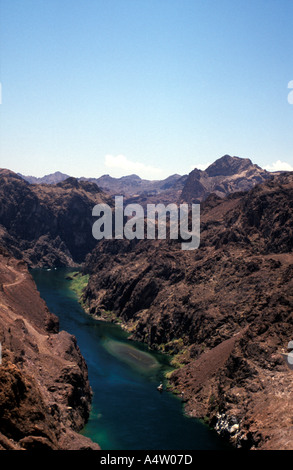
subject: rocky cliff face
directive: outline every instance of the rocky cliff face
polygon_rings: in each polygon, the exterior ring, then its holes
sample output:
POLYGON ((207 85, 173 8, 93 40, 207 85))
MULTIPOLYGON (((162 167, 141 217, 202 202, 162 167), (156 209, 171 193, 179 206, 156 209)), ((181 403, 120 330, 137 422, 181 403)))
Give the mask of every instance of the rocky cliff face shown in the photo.
POLYGON ((16 258, 25 260, 31 267, 62 266, 72 266, 82 263, 85 257, 96 245, 96 241, 92 235, 92 210, 95 204, 102 203, 112 204, 112 199, 104 194, 94 183, 86 182, 78 182, 75 178, 70 178, 56 185, 31 185, 15 174, 7 170, 0 170, 0 239, 2 246, 6 247, 16 258))
POLYGON ((134 338, 145 342, 151 347, 175 354, 180 367, 171 378, 174 389, 185 392, 187 410, 192 415, 208 419, 220 432, 229 436, 236 445, 249 448, 292 448, 292 427, 291 418, 293 410, 292 373, 284 363, 281 353, 293 336, 293 256, 292 252, 293 228, 293 174, 282 174, 246 193, 235 193, 224 199, 212 194, 202 205, 200 249, 183 253, 179 242, 140 240, 103 241, 87 258, 86 269, 91 275, 89 284, 83 297, 90 314, 107 318, 107 311, 121 318, 134 338))
POLYGON ((91 399, 91 391, 88 380, 87 367, 77 345, 74 337, 63 331, 59 332, 58 319, 49 312, 44 302, 40 297, 32 278, 28 272, 24 262, 15 260, 4 250, 0 248, 0 340, 2 347, 2 362, 0 366, 0 449, 16 450, 25 449, 33 450, 60 449, 98 449, 99 447, 77 433, 84 425, 88 417, 91 399))
POLYGON ((253 164, 249 159, 242 158, 226 155, 217 160, 204 171, 196 169, 189 174, 181 194, 181 200, 189 203, 196 202, 200 202, 206 199, 208 195, 213 193, 220 197, 224 197, 235 192, 251 190, 255 185, 263 182, 270 178, 270 173, 262 169, 257 165, 253 164))

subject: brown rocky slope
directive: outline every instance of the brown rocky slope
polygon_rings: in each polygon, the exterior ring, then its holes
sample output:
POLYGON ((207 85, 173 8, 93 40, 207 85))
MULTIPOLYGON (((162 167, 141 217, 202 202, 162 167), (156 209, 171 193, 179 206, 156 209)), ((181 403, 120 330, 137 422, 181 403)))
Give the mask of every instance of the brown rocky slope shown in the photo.
POLYGON ((201 205, 201 244, 198 250, 183 252, 179 242, 138 240, 103 241, 87 259, 86 270, 92 275, 83 299, 91 314, 105 318, 111 313, 122 320, 135 339, 146 342, 151 347, 175 354, 180 367, 171 377, 172 386, 179 392, 184 390, 187 410, 191 415, 206 419, 221 433, 227 435, 238 447, 269 449, 293 449, 293 410, 292 371, 287 368, 280 353, 293 337, 293 175, 289 173, 277 176, 246 193, 235 193, 223 199, 213 194, 201 205))
POLYGON ((33 280, 24 263, 13 258, 1 247, 0 252, 0 340, 2 348, 2 362, 0 366, 0 450, 64 450, 100 449, 88 439, 78 434, 88 418, 91 399, 91 391, 88 380, 87 367, 77 345, 74 337, 63 331, 59 332, 58 319, 48 311, 44 301, 40 297, 33 280))

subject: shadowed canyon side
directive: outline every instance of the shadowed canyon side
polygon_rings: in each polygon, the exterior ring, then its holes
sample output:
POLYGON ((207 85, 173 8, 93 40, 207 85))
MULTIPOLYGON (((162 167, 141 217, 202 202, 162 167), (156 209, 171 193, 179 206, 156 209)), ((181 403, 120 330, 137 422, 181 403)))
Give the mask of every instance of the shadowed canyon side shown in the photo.
POLYGON ((59 332, 58 319, 48 311, 44 301, 40 297, 33 280, 24 263, 13 258, 0 247, 0 337, 2 348, 2 363, 0 369, 0 450, 17 450, 26 449, 31 450, 62 449, 66 450, 99 449, 98 445, 78 433, 83 427, 88 418, 91 399, 91 391, 88 379, 87 367, 77 345, 74 337, 63 331, 59 332))
POLYGON ((8 170, 0 170, 0 237, 1 245, 7 248, 16 258, 25 260, 31 267, 76 266, 83 262, 85 257, 95 246, 96 242, 92 236, 92 210, 95 204, 102 203, 112 204, 112 198, 106 195, 93 183, 70 178, 56 185, 31 185, 14 173, 8 170))
POLYGON ((190 415, 205 418, 222 434, 228 436, 235 445, 243 448, 280 449, 292 449, 293 433, 291 417, 293 410, 292 371, 287 368, 281 354, 293 336, 293 174, 287 173, 277 176, 245 193, 236 193, 224 198, 211 194, 202 205, 201 224, 201 246, 193 252, 183 252, 178 241, 139 240, 103 241, 87 258, 85 271, 90 274, 90 280, 82 299, 90 314, 102 318, 119 317, 134 339, 146 342, 150 347, 174 354, 178 368, 171 377, 172 387, 179 393, 183 390, 187 401, 186 408, 190 415))

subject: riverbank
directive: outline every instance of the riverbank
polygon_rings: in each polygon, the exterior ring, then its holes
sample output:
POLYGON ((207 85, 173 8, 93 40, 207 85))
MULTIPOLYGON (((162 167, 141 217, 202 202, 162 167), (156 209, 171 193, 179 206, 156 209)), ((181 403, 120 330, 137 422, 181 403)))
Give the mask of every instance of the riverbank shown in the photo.
POLYGON ((75 335, 83 355, 88 365, 89 378, 93 391, 93 403, 89 421, 82 433, 96 442, 105 450, 140 449, 152 450, 161 449, 227 449, 226 443, 211 429, 196 419, 190 419, 184 414, 182 401, 173 394, 165 391, 161 394, 157 391, 158 384, 163 381, 166 370, 171 370, 166 355, 148 349, 146 345, 128 340, 130 334, 114 323, 96 320, 86 313, 78 302, 76 295, 70 288, 70 282, 66 278, 71 270, 60 270, 48 272, 40 270, 34 271, 34 276, 42 296, 60 319, 60 326, 75 335))
MULTIPOLYGON (((213 429, 207 416, 198 416, 193 413, 189 406, 190 392, 186 383, 176 383, 174 376, 182 368, 188 363, 188 357, 186 349, 182 348, 182 341, 176 340, 167 345, 162 345, 157 349, 151 349, 155 353, 163 354, 166 359, 167 366, 164 371, 163 376, 164 389, 170 392, 179 398, 183 406, 182 413, 191 418, 198 419, 206 426, 213 429)), ((88 283, 89 276, 82 273, 82 271, 74 271, 66 277, 70 288, 76 295, 80 304, 85 312, 96 321, 109 322, 115 325, 127 333, 127 338, 135 342, 131 335, 135 330, 135 324, 131 323, 130 325, 114 314, 113 312, 100 310, 99 315, 91 313, 83 295, 85 289, 88 283)), ((230 440, 232 433, 235 437, 234 427, 229 434, 229 425, 215 428, 216 432, 223 437, 226 442, 230 441, 234 446, 236 441, 230 440)), ((143 342, 142 347, 147 346, 143 342)))
MULTIPOLYGON (((135 330, 135 325, 130 325, 122 319, 116 316, 113 312, 104 310, 99 312, 99 315, 96 314, 92 315, 87 304, 84 300, 84 296, 83 295, 89 281, 89 275, 83 274, 81 270, 79 271, 74 270, 74 271, 66 276, 66 280, 69 281, 69 288, 76 294, 78 301, 86 313, 96 320, 115 324, 128 333, 130 341, 131 339, 131 333, 135 330)), ((174 371, 184 365, 184 352, 175 353, 181 345, 181 341, 173 341, 174 345, 173 349, 169 348, 168 354, 165 349, 163 344, 160 349, 159 347, 158 352, 167 354, 168 360, 170 360, 170 370, 166 371, 165 376, 167 380, 174 371)), ((181 392, 177 390, 168 383, 168 388, 172 389, 173 393, 181 395, 181 392)))

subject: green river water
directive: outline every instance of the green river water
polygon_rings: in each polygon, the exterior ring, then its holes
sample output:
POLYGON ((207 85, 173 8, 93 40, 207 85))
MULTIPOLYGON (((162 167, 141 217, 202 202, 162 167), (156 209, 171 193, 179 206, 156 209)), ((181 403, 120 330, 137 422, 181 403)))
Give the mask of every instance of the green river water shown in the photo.
POLYGON ((101 445, 102 450, 167 450, 228 449, 227 444, 213 431, 200 421, 188 417, 184 414, 183 405, 180 399, 165 390, 161 395, 157 390, 158 383, 164 380, 164 372, 170 368, 168 358, 162 354, 151 352, 142 344, 131 342, 127 339, 128 335, 117 325, 95 320, 85 313, 79 303, 76 295, 70 288, 70 282, 65 278, 71 270, 63 268, 56 270, 33 270, 32 274, 39 290, 50 310, 58 316, 60 321, 60 328, 76 336, 81 351, 88 365, 90 383, 94 393, 90 418, 82 433, 101 445))

